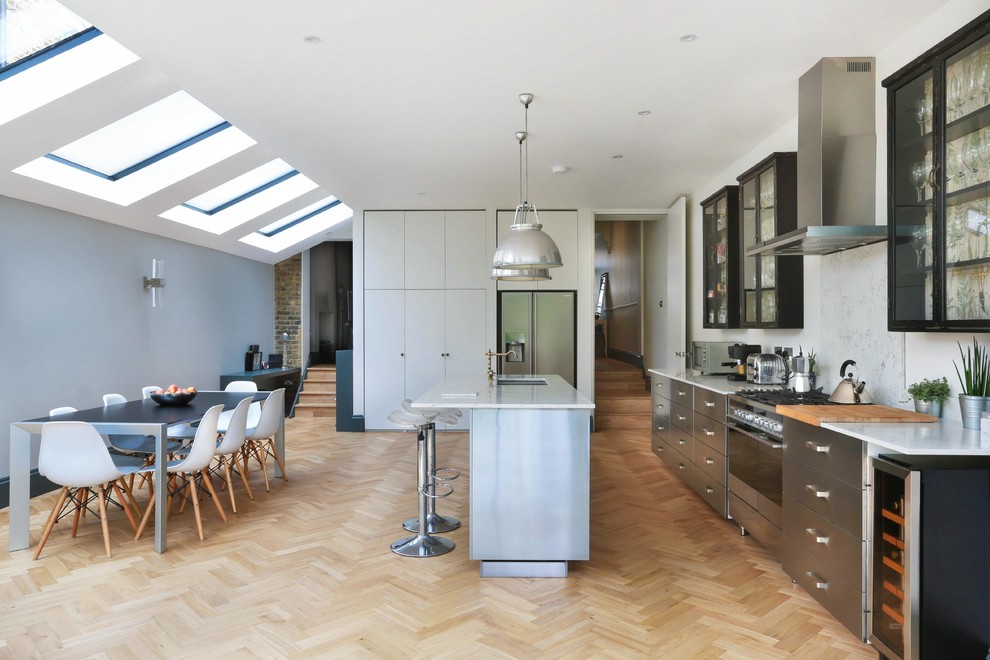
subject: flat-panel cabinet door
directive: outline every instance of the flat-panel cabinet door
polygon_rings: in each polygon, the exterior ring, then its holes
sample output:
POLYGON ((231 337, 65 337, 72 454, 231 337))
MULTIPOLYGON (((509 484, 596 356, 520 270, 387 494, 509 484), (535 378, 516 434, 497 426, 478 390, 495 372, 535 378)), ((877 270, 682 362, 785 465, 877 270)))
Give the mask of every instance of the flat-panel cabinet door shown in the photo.
POLYGON ((396 428, 386 419, 389 413, 399 407, 404 397, 404 294, 402 290, 365 290, 365 426, 369 429, 392 429, 396 428))
POLYGON ((404 276, 404 213, 400 211, 369 211, 364 214, 364 268, 366 289, 405 289, 404 276))
POLYGON ((443 290, 406 290, 405 295, 405 398, 414 400, 436 385, 442 382, 445 376, 445 353, 444 310, 445 298, 443 290))
POLYGON ((446 268, 445 279, 447 288, 474 288, 483 289, 487 287, 490 281, 490 268, 493 255, 488 253, 486 246, 486 213, 482 211, 446 211, 445 216, 445 227, 446 245, 445 264, 446 268))
POLYGON ((445 220, 443 211, 405 211, 404 267, 405 271, 405 289, 443 289, 445 285, 445 220))
MULTIPOLYGON (((483 381, 486 373, 487 361, 485 355, 487 351, 486 342, 486 294, 484 290, 474 289, 470 290, 446 290, 446 310, 445 329, 446 339, 445 362, 447 379, 466 378, 483 381)), ((446 425, 448 429, 467 429, 471 413, 465 409, 458 425, 446 425)))

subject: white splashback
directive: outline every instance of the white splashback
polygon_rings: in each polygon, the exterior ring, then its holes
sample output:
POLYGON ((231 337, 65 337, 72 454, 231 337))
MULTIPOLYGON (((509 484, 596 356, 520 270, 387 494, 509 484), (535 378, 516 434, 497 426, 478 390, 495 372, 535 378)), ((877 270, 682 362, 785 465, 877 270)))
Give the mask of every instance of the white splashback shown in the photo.
POLYGON ((821 324, 818 372, 818 383, 824 386, 824 391, 829 392, 840 382, 839 368, 846 359, 855 359, 858 378, 866 381, 866 389, 876 402, 907 408, 909 404, 899 402, 907 398, 904 392, 904 341, 902 333, 887 332, 887 311, 886 242, 835 254, 821 257, 821 324))

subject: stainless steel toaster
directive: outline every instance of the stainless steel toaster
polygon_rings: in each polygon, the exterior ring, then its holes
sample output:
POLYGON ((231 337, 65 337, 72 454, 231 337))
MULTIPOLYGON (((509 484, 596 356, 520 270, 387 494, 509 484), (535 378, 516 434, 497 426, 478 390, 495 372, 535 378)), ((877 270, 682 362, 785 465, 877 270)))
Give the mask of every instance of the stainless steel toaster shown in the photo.
POLYGON ((783 356, 771 353, 763 353, 756 355, 753 359, 753 382, 757 384, 778 385, 784 383, 787 375, 787 370, 786 363, 783 356))

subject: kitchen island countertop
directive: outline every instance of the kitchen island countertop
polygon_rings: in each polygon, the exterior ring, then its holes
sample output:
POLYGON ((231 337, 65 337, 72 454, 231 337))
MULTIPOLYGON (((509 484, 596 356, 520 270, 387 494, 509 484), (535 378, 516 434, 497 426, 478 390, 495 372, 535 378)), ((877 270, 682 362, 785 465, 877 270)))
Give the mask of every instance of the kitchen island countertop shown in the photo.
POLYGON ((435 386, 413 401, 412 408, 506 408, 529 409, 593 409, 595 404, 582 395, 558 375, 538 375, 526 378, 545 379, 547 384, 501 384, 497 382, 489 383, 485 377, 475 378, 448 379, 435 386))

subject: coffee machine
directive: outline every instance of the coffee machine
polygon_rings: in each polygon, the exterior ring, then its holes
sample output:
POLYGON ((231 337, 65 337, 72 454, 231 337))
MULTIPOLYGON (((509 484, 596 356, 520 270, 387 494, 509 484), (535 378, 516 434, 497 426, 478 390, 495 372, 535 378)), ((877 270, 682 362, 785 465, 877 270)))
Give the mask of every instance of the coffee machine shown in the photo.
POLYGON ((799 355, 790 358, 790 384, 793 390, 800 393, 811 391, 814 387, 814 375, 812 371, 811 360, 810 356, 804 356, 803 351, 799 351, 799 355))
POLYGON ((733 368, 733 372, 728 375, 727 379, 731 381, 747 381, 746 366, 746 361, 748 356, 755 353, 757 354, 762 352, 762 347, 759 345, 748 345, 736 343, 728 347, 728 353, 731 361, 722 364, 733 368))

